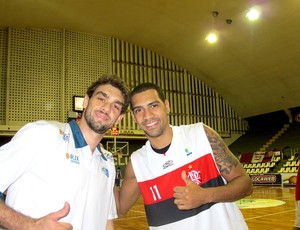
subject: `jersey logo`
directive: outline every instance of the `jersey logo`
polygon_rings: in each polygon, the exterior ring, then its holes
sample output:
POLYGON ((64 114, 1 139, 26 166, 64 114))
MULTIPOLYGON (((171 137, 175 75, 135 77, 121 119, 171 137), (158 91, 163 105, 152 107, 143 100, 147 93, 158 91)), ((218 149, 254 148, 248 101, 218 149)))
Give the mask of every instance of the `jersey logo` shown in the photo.
POLYGON ((173 160, 168 160, 167 162, 163 164, 163 169, 165 169, 169 167, 170 166, 174 165, 173 160))
POLYGON ((109 177, 109 172, 107 168, 103 167, 102 170, 103 173, 108 177, 109 177))
POLYGON ((192 154, 192 151, 188 148, 190 147, 186 147, 185 150, 186 155, 188 156, 192 154))
POLYGON ((68 142, 70 137, 70 134, 68 133, 63 133, 65 132, 61 129, 59 129, 59 133, 64 137, 62 137, 65 142, 68 142))
POLYGON ((201 173, 200 171, 192 170, 193 171, 189 171, 188 174, 188 178, 189 178, 195 183, 198 185, 200 185, 202 182, 201 173))
POLYGON ((78 164, 80 164, 79 158, 80 157, 72 154, 66 153, 66 157, 69 161, 70 159, 70 162, 78 164))

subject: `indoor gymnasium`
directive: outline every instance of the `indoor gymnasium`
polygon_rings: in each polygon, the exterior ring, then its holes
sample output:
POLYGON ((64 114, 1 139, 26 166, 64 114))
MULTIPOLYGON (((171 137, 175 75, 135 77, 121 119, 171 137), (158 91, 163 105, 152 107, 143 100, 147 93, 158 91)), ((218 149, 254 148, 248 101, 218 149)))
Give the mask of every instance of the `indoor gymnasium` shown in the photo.
POLYGON ((0 225, 1 229, 51 229, 31 226, 49 221, 56 227, 61 224, 66 229, 87 230, 205 229, 244 230, 293 230, 300 229, 300 183, 297 178, 300 155, 300 68, 299 63, 300 51, 299 1, 242 1, 226 0, 182 1, 168 0, 164 1, 50 0, 0 0, 0 225), (71 164, 66 166, 53 157, 66 143, 67 149, 62 158, 71 164), (116 77, 113 84, 108 80, 96 87, 89 86, 101 76, 116 77), (80 155, 79 151, 91 151, 90 156, 80 155), (53 143, 59 139, 61 143, 55 147, 53 143), (59 132, 52 131, 57 125, 59 132), (53 137, 54 133, 62 139, 53 137))

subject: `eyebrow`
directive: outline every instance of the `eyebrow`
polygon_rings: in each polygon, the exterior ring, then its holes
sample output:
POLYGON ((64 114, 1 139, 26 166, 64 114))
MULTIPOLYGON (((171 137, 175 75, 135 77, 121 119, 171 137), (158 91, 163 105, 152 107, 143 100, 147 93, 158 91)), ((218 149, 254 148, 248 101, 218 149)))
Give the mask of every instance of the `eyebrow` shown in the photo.
MULTIPOLYGON (((108 94, 102 91, 99 91, 95 93, 95 97, 97 95, 101 95, 106 98, 109 99, 110 97, 108 94)), ((122 106, 125 104, 119 100, 114 100, 114 103, 116 103, 122 106)))
MULTIPOLYGON (((147 104, 146 106, 150 106, 154 104, 159 103, 159 100, 155 100, 157 101, 153 101, 147 104)), ((138 108, 142 108, 144 106, 140 105, 142 106, 138 106, 132 107, 132 111, 138 108)))

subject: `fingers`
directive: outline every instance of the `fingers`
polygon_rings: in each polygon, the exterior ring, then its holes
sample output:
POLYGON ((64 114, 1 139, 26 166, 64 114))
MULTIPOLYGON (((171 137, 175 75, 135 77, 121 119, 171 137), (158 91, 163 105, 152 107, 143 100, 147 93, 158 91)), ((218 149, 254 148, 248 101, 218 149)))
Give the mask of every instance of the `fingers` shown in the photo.
POLYGON ((191 208, 192 206, 192 202, 193 198, 191 198, 195 195, 194 190, 195 192, 195 187, 199 188, 198 187, 191 179, 190 180, 186 174, 186 171, 183 170, 181 173, 181 179, 185 182, 185 186, 178 186, 174 187, 173 191, 174 191, 173 197, 175 198, 174 201, 174 202, 180 210, 186 210, 191 208))
POLYGON ((49 214, 48 217, 52 219, 53 220, 57 221, 64 217, 68 215, 70 210, 70 206, 68 202, 65 202, 64 205, 65 206, 61 209, 55 212, 49 214))
POLYGON ((186 186, 178 186, 174 187, 173 191, 174 191, 173 197, 175 198, 174 201, 175 204, 177 205, 178 209, 183 209, 185 199, 185 195, 187 183, 190 183, 187 180, 186 172, 183 170, 181 174, 181 177, 184 182, 185 182, 186 186))
MULTIPOLYGON (((191 181, 188 178, 186 174, 186 172, 184 169, 181 173, 181 177, 184 182, 185 182, 186 186, 178 186, 174 187, 173 192, 174 190, 174 195, 177 193, 183 193, 186 187, 187 186, 189 185, 191 181)), ((173 197, 177 198, 175 196, 173 197)))
POLYGON ((178 209, 182 210, 187 209, 186 206, 187 200, 183 193, 174 193, 174 203, 177 207, 178 209))
POLYGON ((181 177, 184 182, 185 182, 186 186, 191 185, 189 184, 194 183, 191 179, 190 180, 186 174, 186 172, 184 169, 181 174, 181 177))
POLYGON ((60 226, 64 229, 69 230, 73 230, 73 226, 72 225, 68 223, 60 222, 60 226))
POLYGON ((186 182, 187 176, 186 177, 186 172, 184 169, 181 173, 181 177, 184 182, 186 182))

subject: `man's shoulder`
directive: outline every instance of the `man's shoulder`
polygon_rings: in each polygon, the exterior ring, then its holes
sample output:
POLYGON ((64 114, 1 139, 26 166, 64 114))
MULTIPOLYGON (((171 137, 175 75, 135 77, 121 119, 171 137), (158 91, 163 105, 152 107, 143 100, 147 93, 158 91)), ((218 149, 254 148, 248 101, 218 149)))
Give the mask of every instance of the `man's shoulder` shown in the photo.
POLYGON ((59 122, 57 121, 39 120, 37 121, 36 121, 28 123, 22 127, 20 131, 22 132, 26 131, 27 132, 34 132, 36 131, 41 133, 47 132, 48 134, 52 132, 50 131, 55 131, 64 129, 68 126, 70 126, 66 123, 59 122))
POLYGON ((202 129, 204 126, 205 125, 201 122, 197 123, 196 123, 184 125, 176 126, 172 126, 173 130, 176 130, 187 131, 185 132, 194 130, 198 129, 202 129))
POLYGON ((65 123, 53 120, 38 120, 34 122, 31 122, 34 124, 44 126, 42 125, 47 126, 47 125, 50 126, 61 126, 67 124, 65 123))

